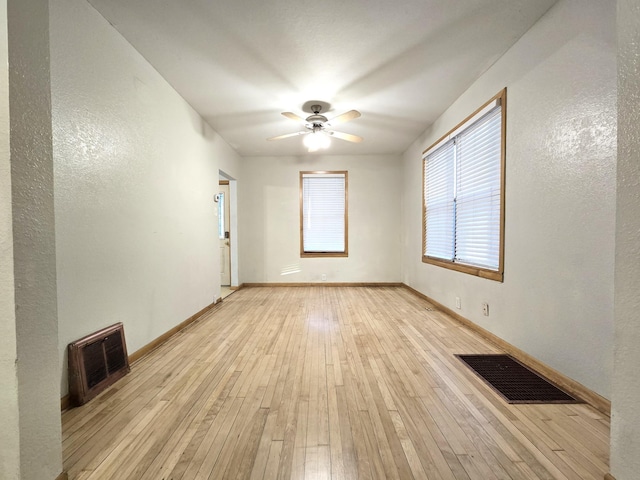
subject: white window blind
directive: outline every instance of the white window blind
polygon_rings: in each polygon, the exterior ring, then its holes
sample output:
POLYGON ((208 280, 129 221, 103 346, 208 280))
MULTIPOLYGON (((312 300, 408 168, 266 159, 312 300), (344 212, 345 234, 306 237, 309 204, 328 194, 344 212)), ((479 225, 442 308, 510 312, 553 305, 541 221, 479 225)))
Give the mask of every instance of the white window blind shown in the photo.
POLYGON ((458 137, 456 143, 457 156, 456 232, 455 259, 459 262, 497 270, 499 265, 501 192, 501 113, 498 107, 458 137))
POLYGON ((456 134, 425 156, 424 180, 425 190, 424 200, 425 210, 425 256, 497 271, 500 265, 501 223, 502 107, 499 101, 493 108, 456 130, 456 134))
POLYGON ((303 253, 346 253, 346 173, 303 173, 301 183, 302 187, 302 233, 303 253))
POLYGON ((425 179, 427 187, 425 191, 426 201, 426 228, 427 234, 426 255, 452 261, 454 257, 455 206, 454 201, 455 196, 454 191, 454 144, 450 143, 443 146, 428 158, 425 170, 425 179))

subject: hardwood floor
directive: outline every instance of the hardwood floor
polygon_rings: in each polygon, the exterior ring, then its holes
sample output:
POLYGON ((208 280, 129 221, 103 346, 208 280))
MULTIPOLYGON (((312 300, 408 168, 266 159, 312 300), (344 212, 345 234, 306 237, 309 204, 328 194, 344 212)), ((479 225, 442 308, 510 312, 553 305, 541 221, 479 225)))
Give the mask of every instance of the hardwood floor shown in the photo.
POLYGON ((131 374, 88 404, 63 413, 64 465, 71 479, 144 479, 161 480, 242 478, 249 479, 303 478, 368 479, 602 479, 608 470, 609 419, 587 405, 507 405, 452 354, 498 352, 497 348, 470 332, 423 300, 401 287, 264 287, 239 290, 197 322, 133 365, 131 374))

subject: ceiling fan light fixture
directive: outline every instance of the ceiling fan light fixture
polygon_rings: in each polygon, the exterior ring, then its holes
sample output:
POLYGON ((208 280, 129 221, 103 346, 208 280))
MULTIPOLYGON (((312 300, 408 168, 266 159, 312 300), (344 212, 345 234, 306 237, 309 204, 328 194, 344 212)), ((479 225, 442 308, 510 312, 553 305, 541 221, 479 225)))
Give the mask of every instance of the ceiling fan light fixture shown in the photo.
POLYGON ((325 149, 329 147, 331 142, 328 135, 321 131, 315 131, 305 136, 302 143, 307 147, 309 152, 314 152, 320 149, 325 149))

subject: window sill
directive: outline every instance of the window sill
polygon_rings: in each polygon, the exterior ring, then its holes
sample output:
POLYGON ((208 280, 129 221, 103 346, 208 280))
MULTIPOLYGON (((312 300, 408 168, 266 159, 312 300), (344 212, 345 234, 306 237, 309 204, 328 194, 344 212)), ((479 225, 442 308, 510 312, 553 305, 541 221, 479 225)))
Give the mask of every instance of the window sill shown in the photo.
POLYGON ((328 257, 348 257, 348 252, 301 252, 300 257, 303 258, 307 258, 328 257))
POLYGON ((502 271, 495 271, 473 266, 461 264, 422 255, 422 262, 425 263, 460 272, 500 282, 503 282, 503 278, 504 276, 502 271))

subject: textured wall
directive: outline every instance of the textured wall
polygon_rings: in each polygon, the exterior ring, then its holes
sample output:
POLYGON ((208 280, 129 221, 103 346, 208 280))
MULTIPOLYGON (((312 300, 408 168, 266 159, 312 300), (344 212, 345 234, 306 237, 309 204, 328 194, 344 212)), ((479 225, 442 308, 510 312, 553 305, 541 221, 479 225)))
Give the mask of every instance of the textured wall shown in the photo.
POLYGON ((242 182, 239 186, 239 207, 242 217, 240 229, 241 282, 320 282, 324 273, 328 282, 400 282, 400 218, 399 214, 400 176, 399 159, 395 156, 308 156, 304 157, 248 157, 243 160, 242 182), (300 258, 299 172, 308 170, 348 170, 349 257, 345 258, 300 258))
POLYGON ((128 349, 132 353, 213 302, 220 294, 219 253, 217 233, 217 210, 213 198, 217 191, 219 167, 237 178, 237 155, 130 45, 85 0, 54 0, 51 5, 52 94, 56 193, 55 197, 60 335, 60 363, 63 367, 62 388, 66 392, 66 345, 79 337, 116 322, 124 322, 128 349))
POLYGON ((615 202, 616 118, 615 1, 594 1, 561 0, 497 62, 459 98, 405 154, 404 233, 404 281, 451 308, 455 308, 455 296, 462 297, 461 314, 544 362, 606 397, 610 395, 613 334, 613 286, 615 202), (490 281, 421 263, 421 152, 506 85, 507 89, 507 127, 505 277, 504 283, 490 281), (490 317, 482 316, 482 302, 490 303, 490 317))
POLYGON ((640 395, 640 375, 637 368, 640 363, 640 272, 640 128, 640 22, 640 4, 634 0, 618 0, 618 7, 618 151, 615 297, 615 346, 612 411, 611 454, 611 471, 617 480, 630 480, 638 478, 640 470, 640 416, 638 412, 638 399, 640 395))
POLYGON ((37 480, 54 478, 62 471, 59 390, 58 347, 57 343, 56 278, 53 185, 49 68, 49 17, 47 0, 9 0, 8 6, 9 71, 11 176, 12 186, 14 269, 16 316, 17 361, 19 400, 20 450, 20 479, 25 480, 37 480))

